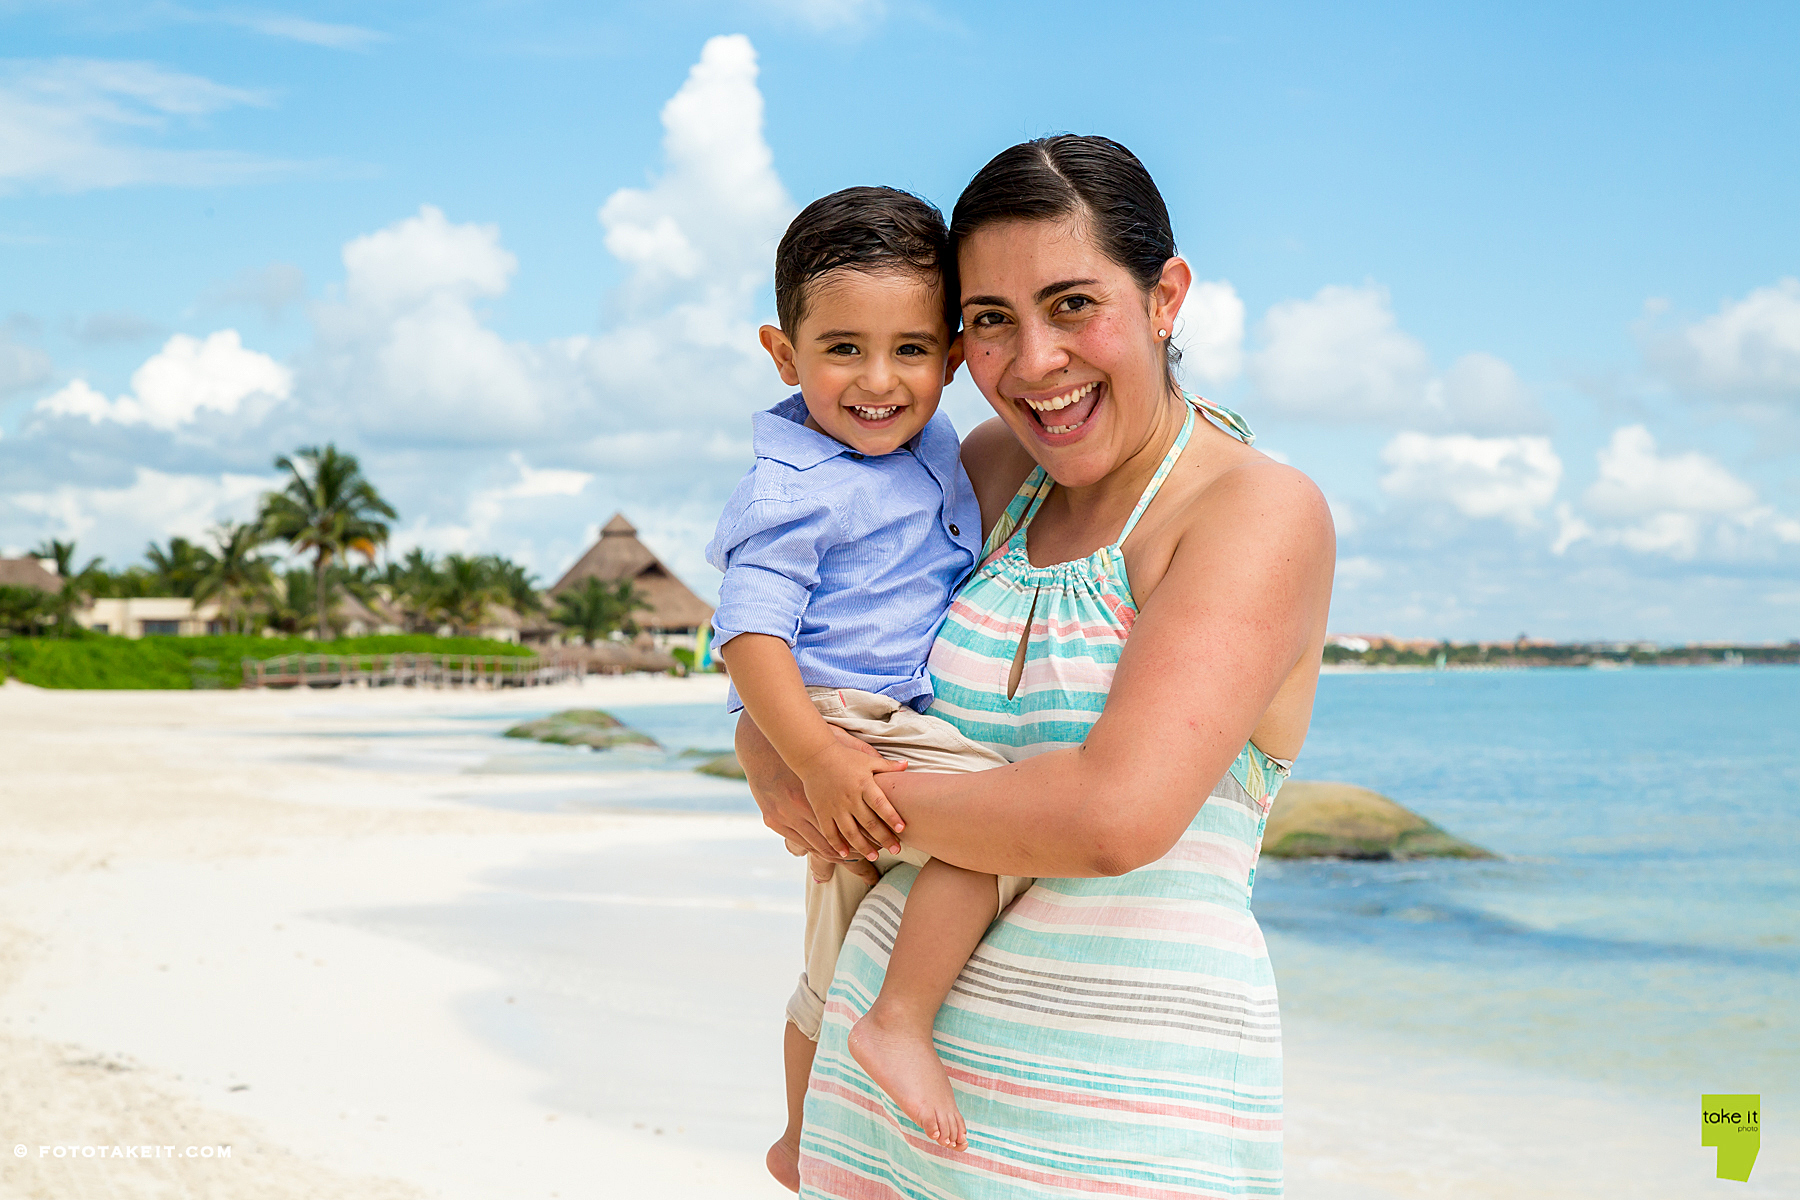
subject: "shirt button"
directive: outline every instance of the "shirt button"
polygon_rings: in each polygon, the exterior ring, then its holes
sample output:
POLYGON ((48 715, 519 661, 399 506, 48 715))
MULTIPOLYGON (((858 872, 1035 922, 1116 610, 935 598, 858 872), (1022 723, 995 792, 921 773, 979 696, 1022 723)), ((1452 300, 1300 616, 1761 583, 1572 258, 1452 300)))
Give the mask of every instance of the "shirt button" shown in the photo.
POLYGON ((849 456, 853 459, 859 461, 865 460, 865 455, 857 452, 851 452, 849 456))
POLYGON ((956 524, 953 523, 949 525, 949 531, 953 537, 960 536, 960 530, 956 524))

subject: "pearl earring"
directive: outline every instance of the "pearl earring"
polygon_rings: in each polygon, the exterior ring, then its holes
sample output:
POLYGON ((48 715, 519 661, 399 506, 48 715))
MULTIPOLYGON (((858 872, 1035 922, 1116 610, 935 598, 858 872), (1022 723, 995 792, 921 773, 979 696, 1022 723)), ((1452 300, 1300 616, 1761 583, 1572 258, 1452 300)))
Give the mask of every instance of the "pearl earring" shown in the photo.
POLYGON ((1167 331, 1159 328, 1157 336, 1160 338, 1166 338, 1168 335, 1167 331))

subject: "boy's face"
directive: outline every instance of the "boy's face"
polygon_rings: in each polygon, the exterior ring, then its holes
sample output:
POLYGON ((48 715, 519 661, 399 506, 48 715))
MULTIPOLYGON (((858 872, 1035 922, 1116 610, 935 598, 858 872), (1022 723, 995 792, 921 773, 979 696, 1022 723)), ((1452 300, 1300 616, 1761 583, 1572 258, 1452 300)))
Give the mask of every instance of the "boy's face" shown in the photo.
POLYGON ((809 412, 808 425, 865 455, 884 455, 897 449, 916 436, 936 411, 941 392, 962 361, 960 337, 953 338, 945 324, 940 281, 905 272, 872 273, 842 268, 808 282, 803 316, 792 337, 772 325, 761 327, 760 336, 786 384, 799 387, 809 412))

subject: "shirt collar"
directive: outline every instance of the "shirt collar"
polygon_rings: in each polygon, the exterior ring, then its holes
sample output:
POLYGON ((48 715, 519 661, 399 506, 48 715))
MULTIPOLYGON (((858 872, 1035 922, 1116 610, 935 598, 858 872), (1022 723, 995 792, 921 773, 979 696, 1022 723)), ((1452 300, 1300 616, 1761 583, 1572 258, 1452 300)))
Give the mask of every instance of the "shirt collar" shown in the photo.
MULTIPOLYGON (((859 459, 864 457, 836 440, 804 425, 808 414, 802 394, 798 392, 768 410, 752 415, 753 451, 756 457, 779 461, 797 470, 806 470, 840 455, 854 455, 859 459)), ((903 449, 916 452, 922 435, 916 435, 903 449)))

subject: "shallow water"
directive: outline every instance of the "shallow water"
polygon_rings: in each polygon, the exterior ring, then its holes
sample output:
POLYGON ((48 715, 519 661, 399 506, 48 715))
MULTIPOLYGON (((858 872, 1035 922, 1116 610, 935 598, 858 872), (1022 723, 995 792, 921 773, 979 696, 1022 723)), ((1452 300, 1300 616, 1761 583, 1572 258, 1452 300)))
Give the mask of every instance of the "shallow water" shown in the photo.
MULTIPOLYGON (((1678 669, 1334 674, 1322 678, 1315 722, 1295 774, 1368 785, 1503 856, 1498 862, 1263 862, 1253 904, 1269 939, 1286 1018, 1361 1036, 1624 1087, 1657 1099, 1709 1090, 1800 1094, 1800 786, 1800 669, 1678 669)), ((735 721, 712 703, 611 708, 619 718, 657 738, 663 749, 598 752, 500 739, 501 730, 538 712, 472 714, 419 724, 411 736, 323 743, 320 757, 389 768, 429 758, 472 782, 447 798, 522 810, 755 811, 743 784, 693 774, 701 753, 729 748, 735 721)), ((780 883, 798 900, 798 873, 780 883)))
POLYGON ((1800 792, 1800 672, 1788 667, 1335 675, 1325 677, 1298 777, 1349 781, 1374 788, 1504 857, 1500 862, 1445 861, 1383 864, 1264 861, 1253 904, 1268 937, 1289 1018, 1321 1019, 1415 1042, 1664 1095, 1724 1091, 1800 1092, 1800 792))

